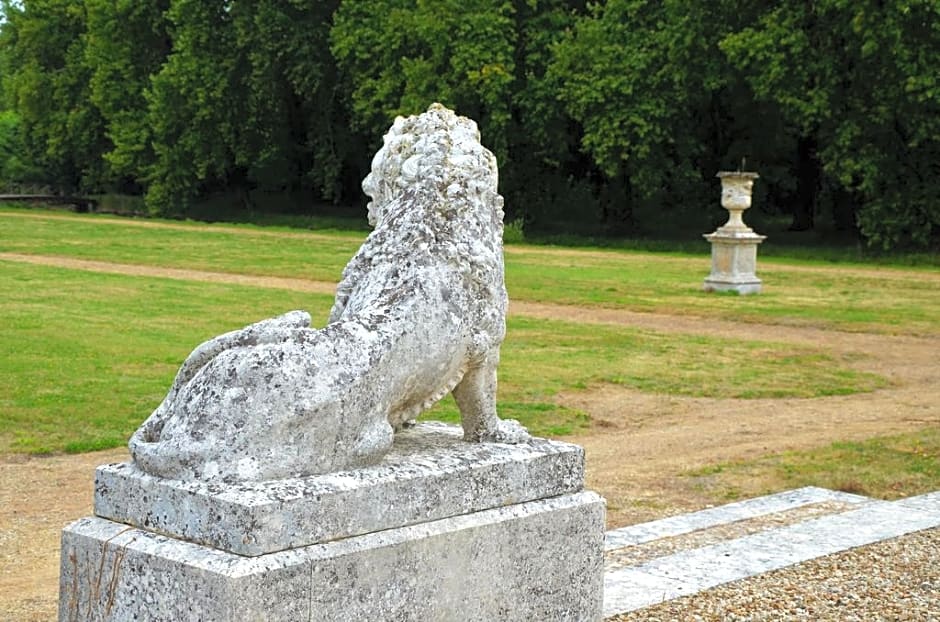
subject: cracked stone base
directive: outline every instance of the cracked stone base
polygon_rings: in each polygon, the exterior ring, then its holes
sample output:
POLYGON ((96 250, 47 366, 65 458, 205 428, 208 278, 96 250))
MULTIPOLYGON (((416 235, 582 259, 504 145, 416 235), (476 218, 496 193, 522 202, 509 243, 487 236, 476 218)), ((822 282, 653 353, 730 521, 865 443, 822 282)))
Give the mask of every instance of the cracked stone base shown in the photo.
POLYGON ((242 556, 152 533, 97 517, 82 518, 62 531, 59 621, 185 620, 294 622, 299 620, 498 621, 562 620, 595 621, 602 617, 604 501, 592 492, 583 492, 527 502, 255 557, 242 556))

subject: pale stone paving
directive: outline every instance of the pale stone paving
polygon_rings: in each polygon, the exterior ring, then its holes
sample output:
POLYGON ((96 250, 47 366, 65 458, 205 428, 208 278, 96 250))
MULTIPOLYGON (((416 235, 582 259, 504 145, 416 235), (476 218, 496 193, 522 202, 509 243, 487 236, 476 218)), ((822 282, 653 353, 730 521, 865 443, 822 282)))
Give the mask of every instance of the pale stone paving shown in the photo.
POLYGON ((632 545, 684 534, 719 525, 785 511, 809 504, 827 501, 838 501, 857 504, 871 501, 868 497, 810 486, 798 489, 732 503, 699 511, 608 531, 605 537, 605 552, 632 545))
POLYGON ((862 497, 815 488, 806 488, 737 503, 722 507, 609 532, 607 551, 617 550, 611 542, 622 542, 623 546, 715 526, 724 521, 729 522, 759 516, 823 499, 837 499, 860 506, 855 509, 772 529, 727 541, 678 552, 631 566, 608 565, 605 575, 605 618, 698 593, 711 588, 849 549, 940 526, 940 491, 892 502, 868 500, 862 497))

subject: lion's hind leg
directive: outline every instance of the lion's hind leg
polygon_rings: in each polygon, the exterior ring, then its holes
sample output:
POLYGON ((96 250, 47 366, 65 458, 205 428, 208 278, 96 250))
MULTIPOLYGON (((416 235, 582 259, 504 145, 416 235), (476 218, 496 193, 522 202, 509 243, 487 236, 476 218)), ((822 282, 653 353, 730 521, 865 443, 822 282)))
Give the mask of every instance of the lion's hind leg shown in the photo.
POLYGON ((526 440, 530 437, 524 427, 515 420, 502 420, 497 416, 496 402, 498 353, 487 357, 480 364, 470 367, 453 391, 454 397, 460 411, 465 440, 475 442, 489 442, 518 443, 526 440))
POLYGON ((350 468, 354 466, 363 466, 376 463, 391 447, 393 443, 394 432, 392 426, 383 418, 378 418, 370 425, 366 425, 356 438, 353 445, 351 457, 351 463, 343 468, 350 468))

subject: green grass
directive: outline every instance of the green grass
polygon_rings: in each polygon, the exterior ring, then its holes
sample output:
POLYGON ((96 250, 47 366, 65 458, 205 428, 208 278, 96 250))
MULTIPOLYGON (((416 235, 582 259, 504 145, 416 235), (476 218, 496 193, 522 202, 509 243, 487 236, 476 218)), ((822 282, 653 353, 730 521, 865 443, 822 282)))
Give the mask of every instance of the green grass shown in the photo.
POLYGON ((0 262, 0 350, 7 354, 0 359, 0 451, 82 451, 120 445, 164 395, 180 362, 192 348, 208 337, 289 309, 303 307, 325 316, 331 298, 296 293, 158 279, 131 278, 0 262))
MULTIPOLYGON (((864 264, 878 266, 940 268, 940 252, 925 250, 905 250, 883 251, 878 248, 865 246, 850 233, 826 231, 792 232, 787 229, 789 222, 775 222, 770 228, 763 223, 752 223, 748 216, 747 221, 758 232, 767 236, 768 240, 760 246, 760 255, 765 258, 774 257, 790 262, 803 262, 813 264, 864 264)), ((694 227, 684 226, 680 229, 659 226, 653 233, 642 236, 615 237, 611 236, 590 236, 526 231, 524 238, 529 244, 588 249, 610 249, 656 253, 675 253, 700 254, 703 249, 708 253, 708 246, 701 235, 724 223, 714 222, 694 227)))
POLYGON ((253 275, 284 276, 338 282, 343 268, 361 244, 366 234, 359 232, 334 232, 311 234, 285 229, 229 225, 209 225, 191 222, 136 220, 108 216, 0 210, 0 251, 61 256, 129 264, 195 269, 253 275))
MULTIPOLYGON (((703 242, 700 254, 656 253, 602 249, 564 249, 514 244, 506 247, 506 279, 511 298, 519 300, 717 317, 732 317, 745 322, 810 325, 858 331, 910 334, 940 334, 940 270, 933 266, 916 268, 874 267, 866 264, 842 263, 834 270, 829 262, 759 258, 759 276, 765 281, 762 295, 742 297, 702 293, 701 283, 709 271, 708 247, 703 242)), ((145 265, 175 267, 255 275, 287 276, 335 282, 366 234, 360 231, 306 233, 294 230, 178 222, 145 221, 153 226, 139 226, 139 222, 94 215, 53 214, 0 208, 0 251, 52 255, 145 265)))
MULTIPOLYGON (((0 359, 0 452, 84 451, 120 445, 161 400, 180 362, 200 342, 219 333, 299 307, 311 311, 316 325, 324 323, 332 297, 241 286, 113 275, 0 261, 0 350, 9 354, 0 359)), ((512 317, 503 350, 499 400, 502 415, 520 419, 537 434, 558 435, 585 429, 590 422, 584 413, 557 405, 554 398, 560 391, 576 391, 597 383, 614 382, 651 392, 697 395, 808 397, 873 390, 886 382, 879 377, 856 371, 820 350, 781 343, 751 342, 512 317)), ((447 399, 429 415, 434 418, 457 419, 453 400, 447 399)))
POLYGON ((702 397, 764 398, 769 397, 809 397, 870 391, 885 385, 884 378, 847 368, 844 363, 817 349, 776 342, 743 341, 684 334, 661 333, 613 326, 584 324, 513 317, 509 322, 509 332, 501 361, 500 384, 535 401, 554 396, 557 392, 602 383, 614 383, 647 392, 702 397))
MULTIPOLYGON (((0 452, 80 452, 119 446, 162 399, 180 362, 201 340, 292 308, 307 308, 321 326, 333 299, 328 296, 232 285, 113 275, 0 261, 0 452)), ((684 253, 666 251, 675 243, 576 249, 513 243, 506 248, 507 284, 514 300, 725 318, 765 324, 795 324, 880 333, 940 335, 940 271, 934 257, 921 267, 878 266, 811 249, 775 250, 770 239, 760 250, 759 271, 765 290, 758 296, 704 294, 699 287, 709 268, 707 244, 696 240, 684 253)), ((643 392, 700 397, 807 398, 872 391, 887 385, 887 379, 856 370, 856 362, 819 348, 767 341, 762 342, 511 316, 500 369, 499 414, 520 420, 537 435, 570 435, 591 428, 588 414, 562 405, 559 395, 613 383, 643 392)), ((367 233, 344 229, 343 220, 309 220, 309 226, 340 228, 313 232, 286 228, 127 219, 0 207, 0 251, 264 276, 282 276, 334 282, 367 233)), ((940 429, 917 433, 836 444, 807 451, 776 454, 745 462, 718 464, 687 475, 715 500, 751 496, 811 484, 889 499, 940 489, 940 429)), ((460 420, 450 396, 424 416, 429 419, 460 420)))
POLYGON ((755 496, 781 490, 811 485, 885 499, 896 499, 940 489, 940 429, 929 428, 914 433, 868 439, 860 442, 839 442, 812 450, 776 454, 749 461, 718 464, 686 474, 715 497, 730 499, 755 496))
POLYGON ((836 269, 829 266, 794 265, 775 260, 759 260, 759 275, 763 281, 763 292, 758 296, 717 295, 701 292, 702 281, 711 268, 707 249, 699 256, 612 251, 577 251, 551 252, 544 248, 517 247, 506 250, 507 285, 513 298, 532 301, 621 308, 630 310, 733 318, 746 322, 810 325, 856 331, 919 334, 940 334, 940 273, 931 269, 905 270, 844 265, 836 269))

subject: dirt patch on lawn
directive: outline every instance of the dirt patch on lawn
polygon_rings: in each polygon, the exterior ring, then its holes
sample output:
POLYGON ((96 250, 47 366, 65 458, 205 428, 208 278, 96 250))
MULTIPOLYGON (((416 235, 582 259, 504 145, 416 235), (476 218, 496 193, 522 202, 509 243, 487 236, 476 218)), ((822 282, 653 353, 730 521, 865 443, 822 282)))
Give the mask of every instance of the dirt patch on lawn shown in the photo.
POLYGON ((59 535, 63 527, 71 521, 91 513, 94 471, 99 464, 126 460, 127 450, 122 449, 87 454, 44 457, 29 457, 17 455, 0 455, 0 619, 4 622, 43 622, 56 619, 59 565, 59 535))
MULTIPOLYGON (((691 484, 682 472, 726 461, 753 458, 779 451, 814 448, 840 440, 856 440, 940 425, 940 338, 853 333, 809 327, 732 323, 717 319, 519 302, 513 301, 510 313, 534 317, 628 326, 652 330, 806 344, 843 356, 856 368, 889 378, 889 386, 874 393, 809 399, 705 399, 646 394, 620 387, 605 385, 557 396, 558 403, 587 412, 594 423, 589 432, 569 439, 586 447, 588 486, 604 495, 609 502, 608 525, 614 527, 700 508, 716 502, 691 484)), ((32 457, 0 454, 0 620, 25 621, 54 619, 56 611, 59 533, 68 522, 91 513, 93 472, 96 465, 127 459, 126 449, 72 456, 32 457)), ((226 282, 232 275, 141 266, 124 266, 64 258, 43 258, 52 265, 107 272, 226 282)), ((332 293, 332 285, 289 279, 238 276, 237 283, 332 293)), ((33 256, 0 257, 18 261, 38 261, 33 256)))
POLYGON ((281 289, 322 294, 335 294, 336 284, 286 277, 261 277, 230 273, 116 263, 67 257, 0 252, 0 261, 4 260, 35 265, 81 270, 110 274, 164 278, 214 283, 219 283, 276 289, 281 289))
POLYGON ((557 396, 558 403, 587 412, 593 423, 590 433, 570 438, 586 448, 588 481, 608 499, 608 525, 619 526, 701 508, 713 502, 681 473, 723 462, 756 458, 771 453, 820 447, 836 441, 850 441, 940 426, 940 338, 853 333, 809 327, 734 323, 715 319, 513 302, 513 311, 535 317, 627 325, 651 330, 811 345, 839 357, 857 369, 886 377, 890 385, 872 393, 805 399, 720 399, 651 394, 609 384, 557 396))

